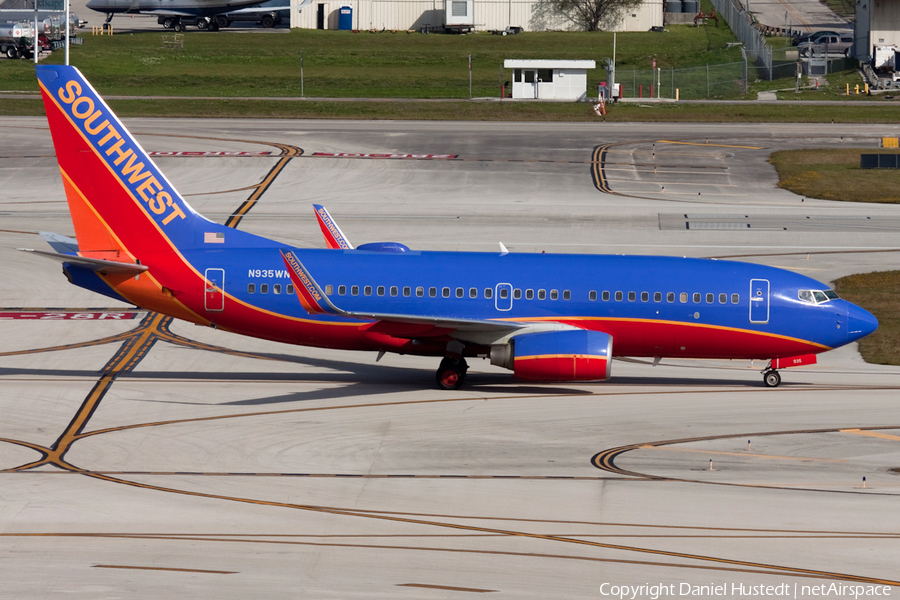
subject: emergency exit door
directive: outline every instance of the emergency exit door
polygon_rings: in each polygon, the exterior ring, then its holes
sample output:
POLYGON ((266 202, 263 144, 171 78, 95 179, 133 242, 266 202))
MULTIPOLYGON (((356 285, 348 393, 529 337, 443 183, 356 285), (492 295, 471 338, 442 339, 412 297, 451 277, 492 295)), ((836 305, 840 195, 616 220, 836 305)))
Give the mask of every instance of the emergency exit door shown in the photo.
POLYGON ((210 312, 223 311, 224 307, 224 269, 216 268, 211 268, 205 270, 205 296, 204 301, 205 309, 210 312))
POLYGON ((750 283, 750 323, 767 323, 769 320, 769 300, 770 284, 768 280, 754 279, 750 283))

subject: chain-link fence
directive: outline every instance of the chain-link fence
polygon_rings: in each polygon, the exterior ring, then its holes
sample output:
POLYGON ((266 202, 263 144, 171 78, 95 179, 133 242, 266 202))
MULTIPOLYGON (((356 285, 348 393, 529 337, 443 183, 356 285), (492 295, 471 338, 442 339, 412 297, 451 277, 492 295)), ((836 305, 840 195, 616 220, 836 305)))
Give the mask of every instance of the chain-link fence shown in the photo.
POLYGON ((747 74, 745 62, 739 62, 680 69, 662 68, 655 71, 650 69, 640 70, 617 70, 617 82, 623 87, 622 96, 629 98, 668 98, 697 99, 731 97, 747 93, 747 74))
POLYGON ((764 36, 753 25, 752 16, 733 0, 710 0, 716 10, 724 19, 736 37, 743 45, 746 52, 752 61, 757 65, 762 79, 772 80, 772 49, 766 42, 764 36))

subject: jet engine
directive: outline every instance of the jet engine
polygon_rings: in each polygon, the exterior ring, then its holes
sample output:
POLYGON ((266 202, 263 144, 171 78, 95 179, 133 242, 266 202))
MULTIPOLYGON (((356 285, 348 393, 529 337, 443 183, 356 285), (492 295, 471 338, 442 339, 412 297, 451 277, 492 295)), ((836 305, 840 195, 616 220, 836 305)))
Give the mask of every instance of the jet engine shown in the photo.
POLYGON ((559 331, 523 334, 513 337, 508 344, 492 346, 490 356, 492 364, 513 370, 517 378, 529 380, 558 381, 606 380, 610 376, 612 356, 612 337, 606 333, 583 330, 565 330, 559 331))

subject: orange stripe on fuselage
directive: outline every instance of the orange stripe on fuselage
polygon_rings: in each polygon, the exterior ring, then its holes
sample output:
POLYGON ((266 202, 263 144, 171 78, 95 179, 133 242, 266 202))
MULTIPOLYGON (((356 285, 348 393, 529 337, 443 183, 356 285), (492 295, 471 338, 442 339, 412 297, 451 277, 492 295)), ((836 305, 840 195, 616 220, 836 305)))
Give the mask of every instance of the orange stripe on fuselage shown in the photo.
POLYGON ((561 316, 512 319, 500 319, 504 321, 563 323, 584 329, 609 333, 613 338, 614 356, 665 356, 693 358, 768 358, 823 352, 832 349, 828 346, 810 341, 767 332, 709 324, 634 318, 596 317, 565 317, 561 316))

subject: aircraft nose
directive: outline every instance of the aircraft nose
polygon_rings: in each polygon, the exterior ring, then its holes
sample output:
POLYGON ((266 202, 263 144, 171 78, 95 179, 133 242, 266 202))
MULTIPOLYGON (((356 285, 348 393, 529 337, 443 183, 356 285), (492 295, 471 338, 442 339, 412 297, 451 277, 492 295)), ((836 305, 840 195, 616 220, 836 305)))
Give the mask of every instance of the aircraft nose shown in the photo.
POLYGON ((864 309, 852 303, 848 303, 848 336, 853 340, 862 338, 872 333, 877 329, 879 324, 877 319, 870 313, 864 309))

